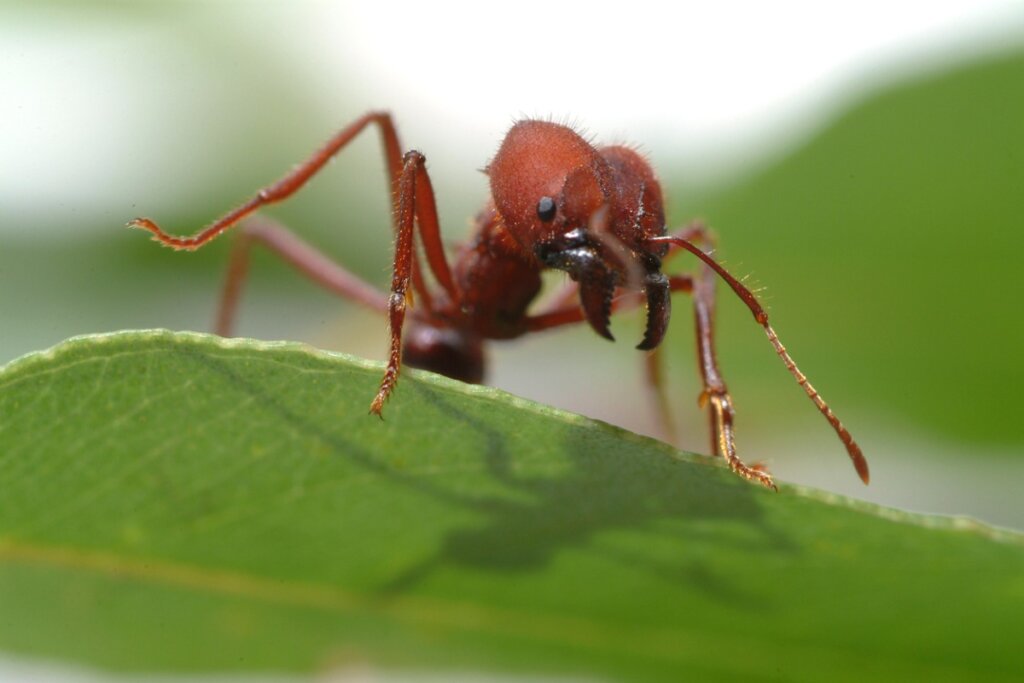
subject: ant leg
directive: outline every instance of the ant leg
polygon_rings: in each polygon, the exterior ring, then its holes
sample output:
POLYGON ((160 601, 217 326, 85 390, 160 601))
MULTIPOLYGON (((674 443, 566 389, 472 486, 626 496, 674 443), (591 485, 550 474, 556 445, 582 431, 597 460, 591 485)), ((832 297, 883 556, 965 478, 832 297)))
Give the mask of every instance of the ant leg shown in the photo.
MULTIPOLYGON (((694 287, 694 307, 698 362, 701 373, 703 386, 698 402, 701 408, 708 407, 710 447, 712 454, 726 457, 730 467, 747 478, 752 478, 743 471, 753 470, 740 461, 735 452, 732 424, 734 417, 733 402, 718 368, 714 342, 714 318, 715 298, 714 283, 707 275, 714 275, 705 269, 701 271, 698 284, 694 287)), ((677 239, 702 244, 705 252, 711 252, 715 245, 715 237, 702 221, 696 219, 672 235, 677 239)), ((669 258, 679 253, 679 249, 670 247, 669 258)), ((768 476, 767 486, 775 488, 768 476)))
MULTIPOLYGON (((732 400, 719 370, 715 353, 714 330, 715 291, 712 271, 703 267, 694 289, 694 308, 698 363, 701 374, 703 386, 698 402, 701 408, 708 407, 709 430, 711 454, 725 457, 731 469, 747 479, 755 478, 768 487, 775 488, 770 475, 741 461, 736 453, 733 424, 735 414, 732 400)), ((714 236, 702 221, 695 220, 672 235, 677 239, 702 244, 706 252, 712 251, 715 245, 714 236)), ((672 248, 669 257, 679 253, 679 249, 672 248)))
POLYGON ((316 283, 344 298, 382 313, 388 309, 387 296, 376 288, 351 273, 302 240, 295 234, 279 223, 267 217, 257 214, 244 220, 233 246, 216 318, 215 333, 222 336, 230 336, 249 263, 249 252, 254 244, 261 244, 277 254, 316 283))
POLYGON ((712 453, 724 456, 730 468, 736 473, 749 480, 754 479, 769 488, 776 489, 772 477, 767 473, 757 468, 748 466, 740 460, 736 452, 733 427, 734 415, 733 402, 718 368, 714 344, 714 273, 708 268, 704 267, 695 283, 693 293, 699 366, 703 381, 703 389, 699 399, 700 407, 709 407, 709 413, 712 453))
POLYGON ((129 222, 129 227, 137 227, 150 231, 156 240, 167 246, 179 250, 194 250, 204 245, 251 213, 264 206, 284 200, 298 190, 370 123, 377 123, 382 132, 390 182, 393 187, 400 170, 400 151, 395 130, 389 114, 382 112, 370 112, 340 131, 306 160, 276 182, 260 190, 248 202, 226 214, 191 237, 180 237, 167 234, 148 218, 137 218, 129 222))
MULTIPOLYGON (((380 416, 384 405, 397 382, 401 363, 401 340, 407 304, 411 294, 408 288, 417 258, 413 240, 415 227, 419 226, 419 234, 425 245, 434 240, 440 245, 440 238, 434 193, 425 164, 425 157, 417 151, 409 151, 404 156, 402 170, 398 180, 394 211, 397 227, 392 283, 388 303, 390 342, 388 363, 377 394, 371 403, 370 412, 380 416)), ((462 298, 451 279, 450 272, 442 250, 438 254, 443 271, 431 264, 433 272, 444 285, 440 272, 448 274, 451 300, 456 306, 462 298)))
MULTIPOLYGON (((149 231, 155 240, 176 250, 195 250, 212 240, 250 214, 265 206, 285 200, 301 188, 353 139, 370 124, 376 124, 381 133, 390 189, 395 193, 402 169, 401 149, 391 116, 386 112, 375 111, 367 113, 337 133, 303 162, 277 181, 259 191, 247 202, 219 218, 210 225, 191 236, 181 237, 166 233, 154 222, 147 218, 135 218, 127 225, 149 231)), ((451 293, 455 289, 445 261, 443 247, 437 230, 424 233, 424 245, 428 260, 439 282, 451 293)), ((426 300, 429 296, 417 262, 412 265, 413 286, 418 294, 426 300)))
MULTIPOLYGON (((832 427, 845 447, 856 471, 864 483, 869 482, 869 471, 867 462, 860 448, 848 431, 799 369, 780 341, 776 333, 769 323, 768 314, 759 303, 753 293, 703 250, 683 237, 672 235, 648 238, 647 243, 653 246, 667 245, 671 248, 684 249, 699 258, 705 266, 724 280, 738 297, 745 303, 757 322, 764 330, 776 352, 788 370, 832 427)), ((731 405, 713 400, 713 396, 709 396, 713 413, 712 420, 730 429, 722 431, 723 437, 719 439, 720 445, 731 446, 731 405)), ((723 450, 728 456, 728 447, 723 450)), ((706 324, 710 326, 710 315, 706 324)), ((695 301, 701 297, 695 295, 695 301)), ((698 335, 700 322, 698 318, 698 335)))

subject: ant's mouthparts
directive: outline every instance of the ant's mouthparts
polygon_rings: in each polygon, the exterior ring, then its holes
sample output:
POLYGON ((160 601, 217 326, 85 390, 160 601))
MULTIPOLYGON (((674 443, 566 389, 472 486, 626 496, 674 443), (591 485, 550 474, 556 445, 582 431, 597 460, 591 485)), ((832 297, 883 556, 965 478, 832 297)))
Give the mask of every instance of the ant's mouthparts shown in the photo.
POLYGON ((669 278, 659 271, 649 273, 645 279, 644 286, 647 302, 647 320, 643 340, 635 347, 640 350, 652 350, 660 344, 667 330, 671 314, 671 288, 669 278))

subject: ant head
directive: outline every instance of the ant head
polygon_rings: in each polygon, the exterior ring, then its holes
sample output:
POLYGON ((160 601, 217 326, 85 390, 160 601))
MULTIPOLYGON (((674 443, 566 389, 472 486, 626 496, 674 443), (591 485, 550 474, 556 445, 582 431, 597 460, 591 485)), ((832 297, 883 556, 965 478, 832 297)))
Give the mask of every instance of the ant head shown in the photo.
POLYGON ((646 247, 646 237, 665 232, 659 190, 648 165, 634 152, 619 147, 596 149, 569 127, 545 121, 526 120, 518 123, 510 130, 487 170, 494 202, 506 230, 526 254, 531 254, 545 266, 562 270, 579 283, 581 305, 591 327, 604 338, 613 339, 608 325, 616 287, 645 290, 648 301, 648 321, 644 339, 638 348, 652 349, 662 340, 669 314, 668 280, 660 272, 660 256, 646 247), (655 227, 646 226, 651 219, 657 222, 655 227))
POLYGON ((610 170, 595 148, 569 127, 547 121, 525 120, 513 125, 487 169, 494 201, 505 227, 526 253, 531 251, 538 242, 576 227, 585 226, 592 214, 609 201, 610 170))

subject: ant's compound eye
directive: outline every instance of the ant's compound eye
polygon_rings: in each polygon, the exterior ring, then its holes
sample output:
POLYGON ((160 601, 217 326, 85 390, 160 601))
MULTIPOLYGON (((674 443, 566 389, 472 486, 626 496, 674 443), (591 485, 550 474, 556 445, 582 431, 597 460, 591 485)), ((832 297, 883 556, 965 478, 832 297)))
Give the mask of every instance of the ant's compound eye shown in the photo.
POLYGON ((551 197, 545 196, 539 200, 537 207, 537 214, 540 220, 544 222, 549 222, 555 218, 557 208, 554 200, 551 197))

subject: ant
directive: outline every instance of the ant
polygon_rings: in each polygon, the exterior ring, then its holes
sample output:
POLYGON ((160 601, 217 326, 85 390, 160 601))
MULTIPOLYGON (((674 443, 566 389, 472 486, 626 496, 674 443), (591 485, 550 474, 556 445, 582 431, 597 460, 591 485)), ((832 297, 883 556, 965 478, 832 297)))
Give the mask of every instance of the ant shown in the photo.
MULTIPOLYGON (((635 150, 623 145, 594 146, 569 127, 545 120, 523 120, 513 124, 486 170, 492 195, 476 218, 473 239, 461 245, 449 265, 441 239, 434 193, 423 155, 414 149, 403 154, 390 113, 373 111, 352 122, 288 174, 191 237, 171 236, 147 218, 135 218, 127 226, 148 230, 159 243, 177 250, 196 250, 259 209, 290 197, 363 130, 375 124, 381 134, 393 201, 393 225, 396 235, 391 288, 387 295, 333 262, 281 225, 259 215, 245 220, 233 248, 217 318, 216 333, 229 336, 246 273, 250 247, 257 243, 272 250, 321 286, 388 316, 390 331, 389 361, 369 411, 380 416, 404 364, 475 384, 484 381, 484 341, 512 339, 529 333, 586 321, 598 335, 613 341, 608 322, 613 311, 646 305, 646 328, 637 349, 648 351, 648 376, 655 390, 662 384, 656 352, 669 324, 672 292, 687 292, 693 297, 699 365, 703 381, 699 405, 708 408, 713 453, 723 456, 734 473, 776 489, 772 476, 759 465, 748 466, 737 456, 733 434, 734 407, 716 362, 714 346, 714 276, 721 277, 750 310, 784 364, 837 433, 862 481, 869 482, 868 465, 859 447, 784 348, 754 294, 710 256, 711 234, 700 222, 668 235, 661 189, 649 163, 635 150), (566 272, 571 279, 542 312, 528 310, 541 289, 541 272, 551 267, 566 272), (664 259, 685 250, 703 262, 698 275, 668 275, 661 271, 664 259), (416 235, 436 286, 428 287, 414 239, 416 235), (406 311, 415 294, 419 302, 405 331, 406 311)), ((660 415, 668 422, 663 395, 658 391, 660 415)))

